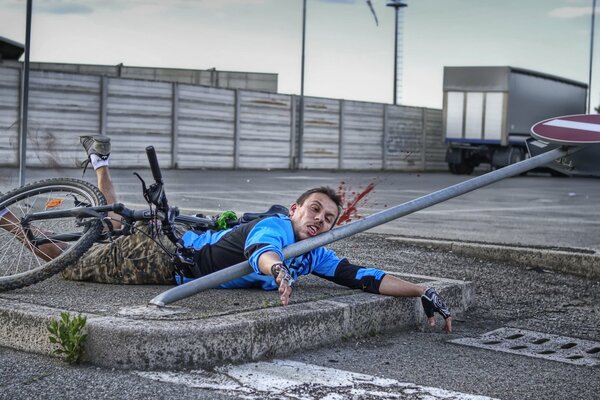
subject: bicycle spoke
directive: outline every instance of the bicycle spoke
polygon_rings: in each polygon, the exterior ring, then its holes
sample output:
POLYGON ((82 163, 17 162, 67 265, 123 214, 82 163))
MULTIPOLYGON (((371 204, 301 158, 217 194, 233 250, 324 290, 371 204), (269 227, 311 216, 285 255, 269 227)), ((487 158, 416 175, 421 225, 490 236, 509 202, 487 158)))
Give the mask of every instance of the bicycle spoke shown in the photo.
POLYGON ((8 273, 15 260, 15 255, 11 253, 11 249, 22 248, 21 242, 15 234, 18 229, 18 225, 15 224, 8 220, 9 223, 4 225, 8 225, 10 228, 6 229, 2 236, 7 238, 8 242, 3 247, 5 251, 0 262, 4 265, 8 265, 5 269, 8 273), (19 241, 19 244, 15 243, 19 241))
POLYGON ((17 261, 15 265, 15 273, 19 272, 18 271, 19 266, 21 265, 21 261, 23 254, 23 253, 25 250, 25 246, 19 246, 19 256, 17 257, 17 261))
MULTIPOLYGON (((3 263, 8 255, 9 267, 5 270, 10 273, 10 266, 14 264, 14 272, 12 273, 17 273, 24 256, 23 250, 29 245, 28 241, 21 239, 25 237, 25 235, 22 231, 18 225, 12 223, 13 227, 10 232, 8 230, 7 232, 10 236, 8 243, 3 247, 6 249, 5 253, 2 258, 3 263), (18 252, 19 256, 15 258, 15 255, 11 254, 10 249, 19 249, 18 252)), ((4 234, 3 236, 9 236, 4 234)))
MULTIPOLYGON (((27 213, 23 208, 23 204, 22 206, 20 202, 16 204, 16 205, 21 213, 20 216, 21 217, 25 216, 27 213)), ((26 203, 25 205, 27 205, 26 203)))
MULTIPOLYGON (((6 251, 0 259, 0 265, 7 265, 6 271, 7 269, 7 272, 9 267, 10 269, 11 264, 9 263, 11 255, 9 251, 6 251), (7 256, 8 257, 10 258, 7 260, 5 260, 7 256)), ((17 237, 10 235, 12 236, 8 239, 9 241, 8 243, 9 245, 16 240, 19 240, 15 238, 17 237)), ((7 248, 9 246, 3 246, 7 248)))

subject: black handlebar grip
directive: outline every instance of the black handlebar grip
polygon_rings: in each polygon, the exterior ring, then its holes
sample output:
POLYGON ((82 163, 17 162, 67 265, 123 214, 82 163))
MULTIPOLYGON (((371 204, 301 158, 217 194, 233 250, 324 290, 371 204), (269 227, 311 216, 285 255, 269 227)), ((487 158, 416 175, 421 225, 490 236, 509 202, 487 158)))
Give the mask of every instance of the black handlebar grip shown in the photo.
POLYGON ((162 183, 162 176, 157 157, 155 150, 153 146, 150 146, 146 147, 146 152, 154 180, 158 183, 162 183))

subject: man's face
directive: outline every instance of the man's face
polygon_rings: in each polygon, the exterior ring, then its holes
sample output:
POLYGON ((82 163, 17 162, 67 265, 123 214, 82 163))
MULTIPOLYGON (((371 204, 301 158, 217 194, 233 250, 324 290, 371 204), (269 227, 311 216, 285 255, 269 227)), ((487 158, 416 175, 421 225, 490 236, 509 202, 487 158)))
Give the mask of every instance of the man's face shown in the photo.
POLYGON ((337 206, 333 200, 323 193, 313 193, 307 198, 301 206, 295 203, 290 206, 290 217, 296 239, 301 240, 309 238, 330 230, 333 226, 338 215, 338 210, 337 206))

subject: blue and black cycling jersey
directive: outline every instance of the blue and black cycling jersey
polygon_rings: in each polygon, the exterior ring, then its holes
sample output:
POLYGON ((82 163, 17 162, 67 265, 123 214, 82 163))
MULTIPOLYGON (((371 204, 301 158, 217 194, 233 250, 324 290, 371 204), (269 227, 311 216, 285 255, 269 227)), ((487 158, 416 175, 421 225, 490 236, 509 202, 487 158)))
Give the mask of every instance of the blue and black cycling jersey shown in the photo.
MULTIPOLYGON (((258 259, 264 252, 273 251, 283 258, 282 249, 296 242, 290 218, 279 213, 277 216, 259 219, 219 232, 208 231, 200 234, 193 231, 186 232, 182 238, 183 246, 194 249, 194 260, 195 268, 189 272, 189 278, 197 278, 247 260, 255 272, 222 284, 220 288, 240 288, 257 287, 266 290, 278 289, 272 276, 262 274, 258 267, 258 259)), ((334 252, 323 247, 319 247, 303 255, 284 260, 294 280, 303 275, 313 274, 341 285, 379 294, 379 287, 385 272, 374 268, 367 268, 352 264, 346 259, 340 259, 334 252)))

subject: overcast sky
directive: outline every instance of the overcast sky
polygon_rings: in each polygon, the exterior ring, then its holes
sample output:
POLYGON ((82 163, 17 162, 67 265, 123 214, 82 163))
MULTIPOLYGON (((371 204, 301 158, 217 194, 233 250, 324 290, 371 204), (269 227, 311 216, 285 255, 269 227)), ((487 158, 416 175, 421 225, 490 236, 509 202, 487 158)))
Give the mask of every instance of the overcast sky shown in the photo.
MULTIPOLYGON (((278 73, 280 93, 300 93, 300 81, 302 0, 34 0, 31 61, 165 67, 278 73)), ((588 75, 592 0, 406 0, 408 7, 404 9, 404 43, 403 104, 441 108, 443 66, 508 65, 541 71, 587 83, 588 75)), ((305 95, 389 103, 393 102, 394 13, 385 0, 371 0, 379 20, 378 27, 365 0, 307 0, 306 70, 305 95)), ((0 0, 0 36, 25 43, 26 0, 0 0)), ((592 105, 600 105, 600 33, 597 25, 592 105)))

